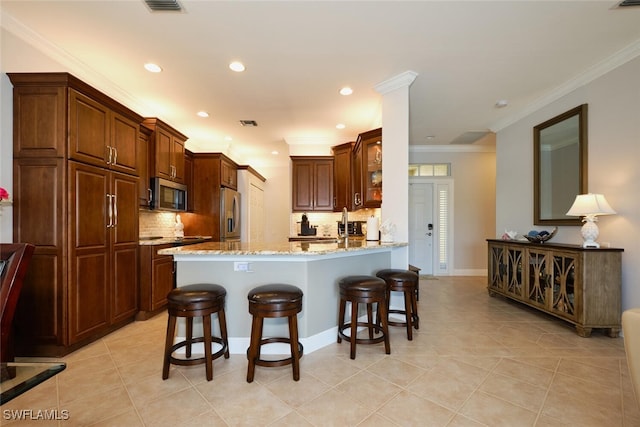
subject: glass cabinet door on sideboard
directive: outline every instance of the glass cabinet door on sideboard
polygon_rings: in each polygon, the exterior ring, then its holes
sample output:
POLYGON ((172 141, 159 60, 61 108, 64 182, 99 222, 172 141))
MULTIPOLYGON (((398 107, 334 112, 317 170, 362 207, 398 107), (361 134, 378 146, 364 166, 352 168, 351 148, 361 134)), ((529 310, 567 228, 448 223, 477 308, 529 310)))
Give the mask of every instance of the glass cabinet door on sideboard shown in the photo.
POLYGON ((575 287, 576 275, 580 270, 580 258, 574 254, 557 251, 550 251, 534 248, 529 251, 528 264, 528 286, 526 296, 529 302, 534 305, 538 305, 545 309, 570 320, 576 320, 576 310, 575 287))
POLYGON ((523 261, 524 259, 524 250, 518 246, 506 245, 491 245, 489 253, 490 274, 489 283, 489 290, 495 289, 500 292, 506 293, 519 298, 524 298, 524 288, 523 275, 525 270, 523 261))

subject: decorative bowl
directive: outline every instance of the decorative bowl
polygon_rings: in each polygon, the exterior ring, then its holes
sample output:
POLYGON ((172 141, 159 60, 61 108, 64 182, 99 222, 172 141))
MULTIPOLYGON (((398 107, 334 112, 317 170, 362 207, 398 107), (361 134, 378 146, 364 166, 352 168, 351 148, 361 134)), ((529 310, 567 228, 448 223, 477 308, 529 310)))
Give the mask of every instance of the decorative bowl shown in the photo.
POLYGON ((524 236, 529 242, 534 243, 543 243, 551 239, 557 232, 558 228, 554 226, 554 228, 550 233, 545 231, 542 231, 536 234, 532 234, 530 231, 530 234, 525 234, 524 236))

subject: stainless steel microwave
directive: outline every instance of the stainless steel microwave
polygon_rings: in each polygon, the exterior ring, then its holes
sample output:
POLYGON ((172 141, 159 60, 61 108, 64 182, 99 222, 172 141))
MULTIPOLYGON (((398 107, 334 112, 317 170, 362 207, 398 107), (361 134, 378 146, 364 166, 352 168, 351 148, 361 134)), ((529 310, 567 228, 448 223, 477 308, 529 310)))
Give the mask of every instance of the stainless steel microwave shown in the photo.
POLYGON ((157 210, 176 211, 186 211, 187 205, 187 186, 164 179, 155 177, 151 179, 151 188, 152 192, 150 204, 151 209, 157 210))

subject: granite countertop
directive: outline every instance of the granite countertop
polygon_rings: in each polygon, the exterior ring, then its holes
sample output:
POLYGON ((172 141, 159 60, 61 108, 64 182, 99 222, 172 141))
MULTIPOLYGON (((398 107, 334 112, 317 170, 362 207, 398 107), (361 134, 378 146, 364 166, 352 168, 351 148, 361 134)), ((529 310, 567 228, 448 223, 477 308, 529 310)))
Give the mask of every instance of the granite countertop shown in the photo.
POLYGON ((181 246, 195 244, 205 242, 212 239, 212 236, 186 236, 183 238, 170 237, 154 236, 148 237, 140 237, 139 241, 139 245, 162 245, 171 244, 177 246, 181 246))
POLYGON ((240 242, 207 242, 191 245, 162 249, 158 253, 162 255, 199 255, 316 255, 333 254, 347 252, 363 251, 408 246, 407 242, 396 242, 384 243, 376 241, 368 241, 360 239, 348 239, 347 242, 325 241, 300 241, 290 242, 286 241, 273 243, 257 242, 246 243, 240 242))

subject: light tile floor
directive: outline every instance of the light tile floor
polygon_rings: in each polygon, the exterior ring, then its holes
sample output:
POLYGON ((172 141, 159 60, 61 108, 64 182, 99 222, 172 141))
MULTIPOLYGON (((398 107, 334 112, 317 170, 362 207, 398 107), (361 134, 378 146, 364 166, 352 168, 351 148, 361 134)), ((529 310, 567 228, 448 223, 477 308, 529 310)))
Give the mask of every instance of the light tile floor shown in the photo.
POLYGON ((203 366, 172 367, 169 380, 160 379, 166 315, 130 325, 66 357, 67 370, 2 407, 2 425, 73 426, 379 426, 640 426, 640 411, 634 398, 625 360, 623 338, 613 339, 596 330, 591 338, 580 338, 568 324, 501 298, 488 297, 484 277, 440 277, 435 280, 421 280, 420 327, 411 342, 406 340, 404 328, 391 328, 392 355, 385 355, 382 345, 358 346, 356 360, 350 360, 348 343, 335 344, 302 357, 300 382, 292 381, 290 366, 279 368, 257 367, 255 382, 246 383, 246 357, 233 354, 229 360, 219 359, 214 362, 214 380, 206 382, 203 366), (10 421, 6 410, 67 410, 70 418, 64 421, 10 421))

